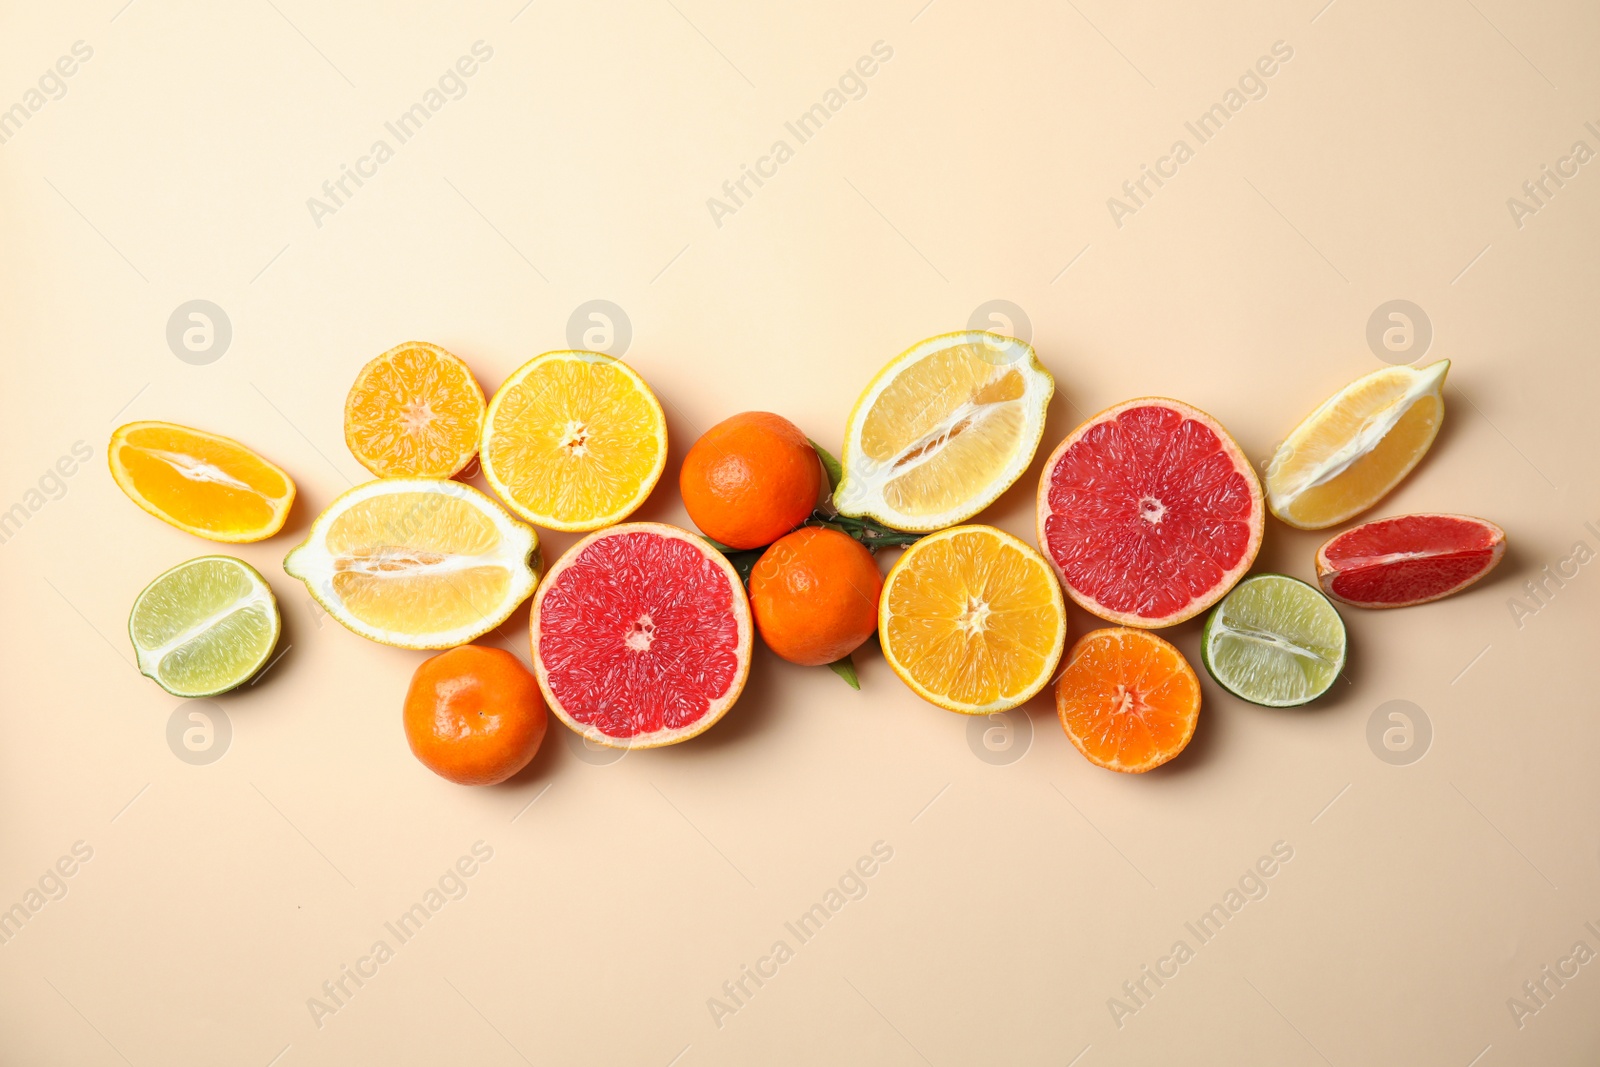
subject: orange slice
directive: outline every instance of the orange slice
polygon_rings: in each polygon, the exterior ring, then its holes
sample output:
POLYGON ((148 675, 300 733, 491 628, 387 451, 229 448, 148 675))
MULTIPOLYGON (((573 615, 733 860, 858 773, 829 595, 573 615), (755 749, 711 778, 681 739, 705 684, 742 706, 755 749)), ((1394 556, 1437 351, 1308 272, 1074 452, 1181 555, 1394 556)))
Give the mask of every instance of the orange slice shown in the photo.
POLYGON ((987 525, 966 525, 925 536, 906 549, 883 583, 879 605, 879 635, 885 658, 897 675, 920 697, 944 709, 970 715, 986 715, 1017 707, 1046 687, 1064 648, 1067 620, 1061 590, 1047 562, 1034 549, 1007 533, 987 525))
POLYGON ((126 424, 113 432, 108 449, 109 468, 118 486, 143 510, 186 532, 215 541, 237 543, 262 540, 275 534, 284 524, 295 495, 295 486, 287 473, 234 439, 171 423, 144 421, 126 424))
POLYGON ((373 359, 361 369, 346 398, 345 435, 348 448, 365 468, 379 477, 450 477, 465 468, 477 450, 486 408, 484 394, 465 363, 439 346, 422 342, 404 342, 373 359))
POLYGON ((1070 741, 1089 761, 1103 768, 1126 773, 1144 773, 1172 759, 1186 747, 1195 731, 1202 698, 1196 674, 1176 647, 1146 630, 1122 627, 1093 630, 1079 639, 1071 649, 1056 688, 1057 714, 1070 741))
POLYGON ((661 405, 642 378, 624 363, 606 355, 582 351, 554 351, 537 356, 513 373, 494 394, 485 421, 481 458, 485 478, 511 509, 525 520, 548 529, 571 532, 589 531, 620 522, 645 502, 664 470, 667 450, 666 427, 661 405))

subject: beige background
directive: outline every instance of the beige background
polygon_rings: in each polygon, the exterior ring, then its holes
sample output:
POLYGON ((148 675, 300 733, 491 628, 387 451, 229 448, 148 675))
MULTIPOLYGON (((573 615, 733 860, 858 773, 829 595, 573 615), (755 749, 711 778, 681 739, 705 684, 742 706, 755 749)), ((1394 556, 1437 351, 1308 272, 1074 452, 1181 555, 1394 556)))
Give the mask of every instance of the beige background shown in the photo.
MULTIPOLYGON (((1506 1001, 1600 926, 1594 653, 1600 572, 1583 565, 1518 625, 1511 599, 1544 567, 1600 544, 1593 422, 1600 170, 1590 162, 1519 228, 1505 201, 1582 140, 1600 150, 1600 16, 1591 5, 1487 0, 1181 3, 827 3, 773 10, 712 0, 458 3, 393 15, 387 4, 97 2, 5 5, 0 107, 10 107, 79 39, 94 55, 0 150, 0 326, 6 339, 0 505, 43 503, 1 547, 0 908, 19 901, 80 840, 94 855, 0 952, 0 1063, 18 1064, 802 1063, 1592 1064, 1600 1053, 1600 965, 1588 964, 1520 1027, 1506 1001), (364 474, 342 446, 341 399, 359 363, 403 339, 431 339, 464 356, 490 389, 533 353, 564 346, 573 309, 596 297, 624 307, 634 334, 626 354, 667 404, 673 462, 642 517, 685 523, 674 489, 678 459, 699 431, 740 409, 775 409, 835 446, 854 395, 881 362, 996 298, 1020 305, 1056 382, 1046 449, 1086 414, 1135 394, 1168 393, 1214 412, 1259 460, 1309 407, 1380 362, 1364 338, 1374 308, 1401 297, 1426 309, 1434 357, 1452 358, 1447 420, 1432 456, 1379 510, 1462 510, 1502 522, 1514 547, 1494 579, 1452 601, 1391 614, 1347 611, 1353 652, 1347 682, 1304 711, 1256 709, 1206 686, 1192 749, 1160 773, 1122 779, 1075 754, 1043 698, 973 742, 967 721, 917 702, 874 655, 862 663, 863 692, 758 652, 745 698, 709 735, 676 749, 593 763, 556 726, 529 772, 503 787, 466 790, 431 776, 406 751, 398 704, 419 655, 369 644, 321 616, 279 562, 323 505, 364 474), (119 494, 103 467, 109 431, 136 417, 189 422, 238 436, 293 471, 302 495, 283 534, 238 552, 268 576, 283 605, 285 654, 261 683, 217 700, 233 730, 224 758, 202 767, 178 760, 165 737, 178 702, 135 673, 123 628, 130 601, 153 575, 214 547, 149 519, 119 494), (467 887, 319 1028, 306 1002, 358 958, 478 840, 494 850, 467 887), (306 206, 479 40, 494 50, 466 87, 319 228, 306 206), (893 58, 720 227, 705 202, 754 162, 878 40, 893 58), (234 340, 215 363, 182 363, 164 338, 168 315, 195 297, 225 309, 234 340), (1368 747, 1368 717, 1387 700, 1411 701, 1433 727, 1425 759, 1395 767, 1368 747), (1184 130, 1279 40, 1294 54, 1209 144, 1184 130), (1209 945, 1185 930, 1280 840, 1294 855, 1209 945), (784 930, 880 840, 894 855, 809 944, 784 930), (1119 229, 1106 202, 1181 137, 1196 154, 1119 229), (1119 1029, 1106 1002, 1183 938, 1196 955, 1119 1029), (706 1003, 783 937, 797 953, 719 1028, 706 1003), (27 493, 81 439, 95 456, 48 501, 27 493)), ((1309 578, 1317 537, 1271 523, 1260 565, 1309 578)), ((984 518, 1032 539, 1037 464, 984 518)), ((525 655, 525 610, 495 639, 525 655)), ((1172 635, 1195 656, 1197 623, 1172 635)))

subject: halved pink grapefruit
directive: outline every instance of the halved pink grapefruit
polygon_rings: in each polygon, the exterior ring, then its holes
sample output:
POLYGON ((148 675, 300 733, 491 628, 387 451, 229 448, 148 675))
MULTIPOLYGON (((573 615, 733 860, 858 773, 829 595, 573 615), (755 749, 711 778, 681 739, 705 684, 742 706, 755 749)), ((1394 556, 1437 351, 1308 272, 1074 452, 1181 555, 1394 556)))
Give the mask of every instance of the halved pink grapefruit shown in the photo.
POLYGON ((644 522, 617 525, 588 535, 566 552, 540 585, 529 616, 534 672, 551 710, 570 728, 598 744, 623 748, 648 748, 678 743, 702 733, 722 717, 738 698, 748 675, 753 633, 747 596, 735 568, 702 538, 668 524, 644 522))
POLYGON ((1219 422, 1191 405, 1165 398, 1138 398, 1111 407, 1077 427, 1046 460, 1037 499, 1039 546, 1055 567, 1069 596, 1080 606, 1103 619, 1126 626, 1154 628, 1174 625, 1204 611, 1225 595, 1250 567, 1259 550, 1264 526, 1264 499, 1251 463, 1219 422))
POLYGON ((1502 560, 1506 545, 1505 532, 1496 524, 1475 517, 1449 514, 1414 514, 1376 520, 1354 527, 1326 541, 1316 553, 1318 583, 1330 597, 1360 608, 1387 608, 1408 606, 1437 600, 1463 590, 1489 573, 1502 560))

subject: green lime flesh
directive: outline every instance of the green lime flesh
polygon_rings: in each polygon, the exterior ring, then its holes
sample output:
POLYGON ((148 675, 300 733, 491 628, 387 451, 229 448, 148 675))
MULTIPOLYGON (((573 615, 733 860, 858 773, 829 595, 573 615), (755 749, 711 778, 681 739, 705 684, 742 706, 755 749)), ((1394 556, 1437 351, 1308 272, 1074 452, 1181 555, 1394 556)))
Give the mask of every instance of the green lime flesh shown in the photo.
POLYGON ((256 570, 238 558, 217 555, 189 560, 160 575, 139 594, 129 615, 129 633, 141 671, 168 692, 181 697, 213 696, 231 690, 251 678, 267 661, 280 635, 280 615, 270 587, 256 570))
POLYGON ((1304 705, 1326 692, 1334 684, 1346 660, 1346 633, 1342 619, 1327 597, 1307 583, 1281 574, 1263 574, 1242 580, 1217 606, 1207 619, 1202 636, 1202 661, 1209 674, 1223 688, 1249 702, 1273 708, 1304 705))

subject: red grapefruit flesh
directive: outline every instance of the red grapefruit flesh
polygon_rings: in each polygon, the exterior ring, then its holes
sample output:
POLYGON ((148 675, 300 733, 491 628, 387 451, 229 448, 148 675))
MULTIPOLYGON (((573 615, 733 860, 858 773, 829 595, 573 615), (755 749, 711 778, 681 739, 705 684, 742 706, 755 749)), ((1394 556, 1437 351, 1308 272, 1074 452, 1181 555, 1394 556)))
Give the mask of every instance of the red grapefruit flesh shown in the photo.
POLYGON ((1488 573, 1501 561, 1505 551, 1505 533, 1498 525, 1475 517, 1447 514, 1415 514, 1375 520, 1348 530, 1323 543, 1316 556, 1317 579, 1326 595, 1350 605, 1367 608, 1387 608, 1408 606, 1437 600, 1469 587, 1488 573))
POLYGON ((1047 459, 1037 497, 1039 546, 1054 565, 1069 596, 1083 608, 1104 619, 1130 627, 1156 628, 1177 624, 1211 607, 1245 574, 1257 555, 1265 525, 1261 487, 1247 458, 1220 423, 1195 407, 1166 398, 1139 398, 1107 409, 1076 428, 1047 459))
POLYGON ((644 522, 617 525, 585 536, 558 561, 538 589, 529 617, 535 675, 551 709, 569 727, 597 743, 622 748, 658 747, 687 740, 709 728, 734 704, 748 676, 753 633, 747 597, 735 569, 703 539, 671 525, 644 522))

